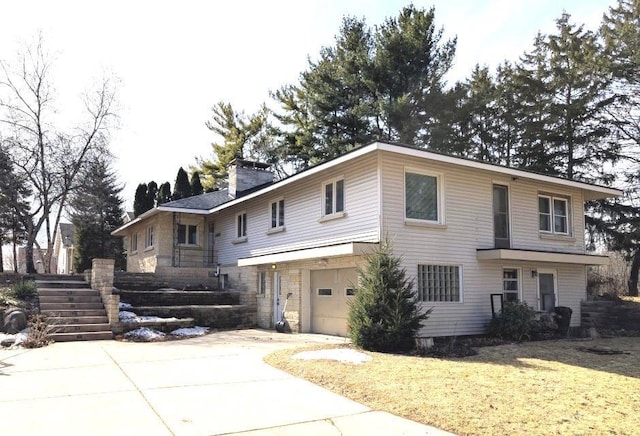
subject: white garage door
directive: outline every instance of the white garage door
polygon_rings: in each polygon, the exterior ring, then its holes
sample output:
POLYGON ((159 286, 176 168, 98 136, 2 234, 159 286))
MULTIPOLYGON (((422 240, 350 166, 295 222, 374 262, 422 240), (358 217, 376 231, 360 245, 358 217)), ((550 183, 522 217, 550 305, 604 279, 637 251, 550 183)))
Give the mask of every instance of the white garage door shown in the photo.
POLYGON ((347 336, 348 300, 352 298, 353 292, 353 287, 357 280, 357 276, 355 268, 316 270, 311 271, 311 332, 343 336, 347 336))

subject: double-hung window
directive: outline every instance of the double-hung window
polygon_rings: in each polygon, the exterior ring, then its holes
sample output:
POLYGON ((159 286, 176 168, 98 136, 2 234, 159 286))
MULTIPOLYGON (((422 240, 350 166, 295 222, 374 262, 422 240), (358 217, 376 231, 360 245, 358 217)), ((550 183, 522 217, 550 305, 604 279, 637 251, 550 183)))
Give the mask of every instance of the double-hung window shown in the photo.
POLYGON ((518 268, 503 268, 503 297, 505 302, 515 302, 519 301, 520 297, 520 276, 518 268))
POLYGON ((420 301, 431 302, 461 302, 461 267, 458 265, 442 265, 426 264, 424 265, 418 265, 418 297, 420 301))
POLYGON ((442 206, 441 179, 440 175, 409 171, 405 171, 405 219, 409 221, 442 224, 443 222, 442 206))
POLYGON ((271 219, 270 226, 271 229, 281 229, 284 227, 285 217, 284 213, 285 207, 284 199, 280 199, 271 203, 270 212, 271 219))
POLYGON ((323 216, 326 216, 343 213, 345 208, 344 185, 344 179, 337 179, 323 184, 323 216))
POLYGON ((137 252, 138 248, 138 235, 137 233, 133 233, 131 236, 130 245, 130 252, 133 254, 137 252))
POLYGON ((197 225, 190 225, 178 224, 178 243, 188 245, 197 245, 197 225))
POLYGON ((570 235, 570 223, 569 219, 570 213, 569 200, 564 197, 558 197, 547 195, 538 195, 539 215, 539 231, 543 233, 548 233, 562 235, 570 235))
POLYGON ((153 226, 149 226, 146 231, 145 238, 145 248, 148 248, 153 247, 154 243, 154 228, 153 226))
POLYGON ((238 239, 247 237, 247 214, 244 212, 236 215, 236 236, 238 239))

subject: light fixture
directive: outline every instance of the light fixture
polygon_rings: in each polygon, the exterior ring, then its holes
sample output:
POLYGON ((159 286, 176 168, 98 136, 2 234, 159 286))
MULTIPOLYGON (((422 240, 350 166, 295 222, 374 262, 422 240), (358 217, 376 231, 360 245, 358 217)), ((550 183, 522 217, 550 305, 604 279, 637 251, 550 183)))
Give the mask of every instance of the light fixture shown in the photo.
POLYGON ((277 265, 276 264, 272 264, 271 267, 271 269, 275 270, 277 267, 277 265))
POLYGON ((531 271, 531 276, 532 278, 536 278, 538 274, 537 270, 533 269, 531 271))

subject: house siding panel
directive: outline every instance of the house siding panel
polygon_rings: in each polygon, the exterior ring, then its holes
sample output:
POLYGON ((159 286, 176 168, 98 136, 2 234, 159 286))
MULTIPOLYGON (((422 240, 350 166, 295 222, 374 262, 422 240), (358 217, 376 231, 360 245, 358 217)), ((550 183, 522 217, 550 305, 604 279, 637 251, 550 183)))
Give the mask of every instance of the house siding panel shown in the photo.
POLYGON ((379 242, 380 226, 379 221, 378 194, 377 160, 375 155, 370 155, 353 162, 348 162, 322 174, 310 177, 293 186, 287 186, 239 205, 224 210, 214 216, 216 228, 220 230, 220 236, 217 240, 221 264, 226 265, 235 264, 239 258, 275 253, 355 241, 360 242, 379 242), (324 182, 340 177, 344 177, 345 201, 345 217, 322 221, 322 186, 324 182), (270 213, 270 203, 284 197, 285 205, 285 231, 269 233, 270 213), (234 243, 236 232, 235 222, 237 213, 243 211, 247 213, 247 242, 234 243))
MULTIPOLYGON (((382 153, 381 161, 382 171, 383 231, 393 244, 394 252, 402 257, 404 266, 411 278, 417 278, 417 264, 461 265, 462 269, 462 302, 423 302, 423 308, 435 308, 420 334, 426 336, 464 335, 482 333, 491 315, 490 294, 502 292, 502 268, 507 265, 522 267, 525 301, 535 297, 536 281, 530 279, 532 264, 511 262, 477 261, 477 248, 493 248, 492 183, 509 185, 511 205, 512 248, 560 251, 584 253, 582 206, 581 191, 556 190, 553 186, 544 186, 523 179, 513 180, 487 171, 475 170, 425 160, 401 158, 391 153, 382 153), (421 169, 441 175, 444 188, 444 226, 421 226, 404 224, 404 175, 405 167, 421 169), (540 190, 572 195, 574 238, 570 241, 541 239, 538 232, 537 195, 540 190)), ((572 289, 564 292, 574 311, 579 309, 579 300, 585 296, 584 266, 558 266, 558 287, 572 289)))

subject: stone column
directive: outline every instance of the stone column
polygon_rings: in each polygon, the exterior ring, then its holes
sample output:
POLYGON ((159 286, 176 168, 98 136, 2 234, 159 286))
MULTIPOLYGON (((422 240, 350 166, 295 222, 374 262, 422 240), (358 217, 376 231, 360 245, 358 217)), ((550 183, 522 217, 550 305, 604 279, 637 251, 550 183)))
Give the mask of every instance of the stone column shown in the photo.
POLYGON ((111 327, 112 331, 116 332, 120 330, 119 313, 119 304, 120 296, 113 294, 114 270, 114 259, 93 259, 91 273, 91 285, 92 289, 98 290, 100 294, 107 313, 108 320, 111 327))

